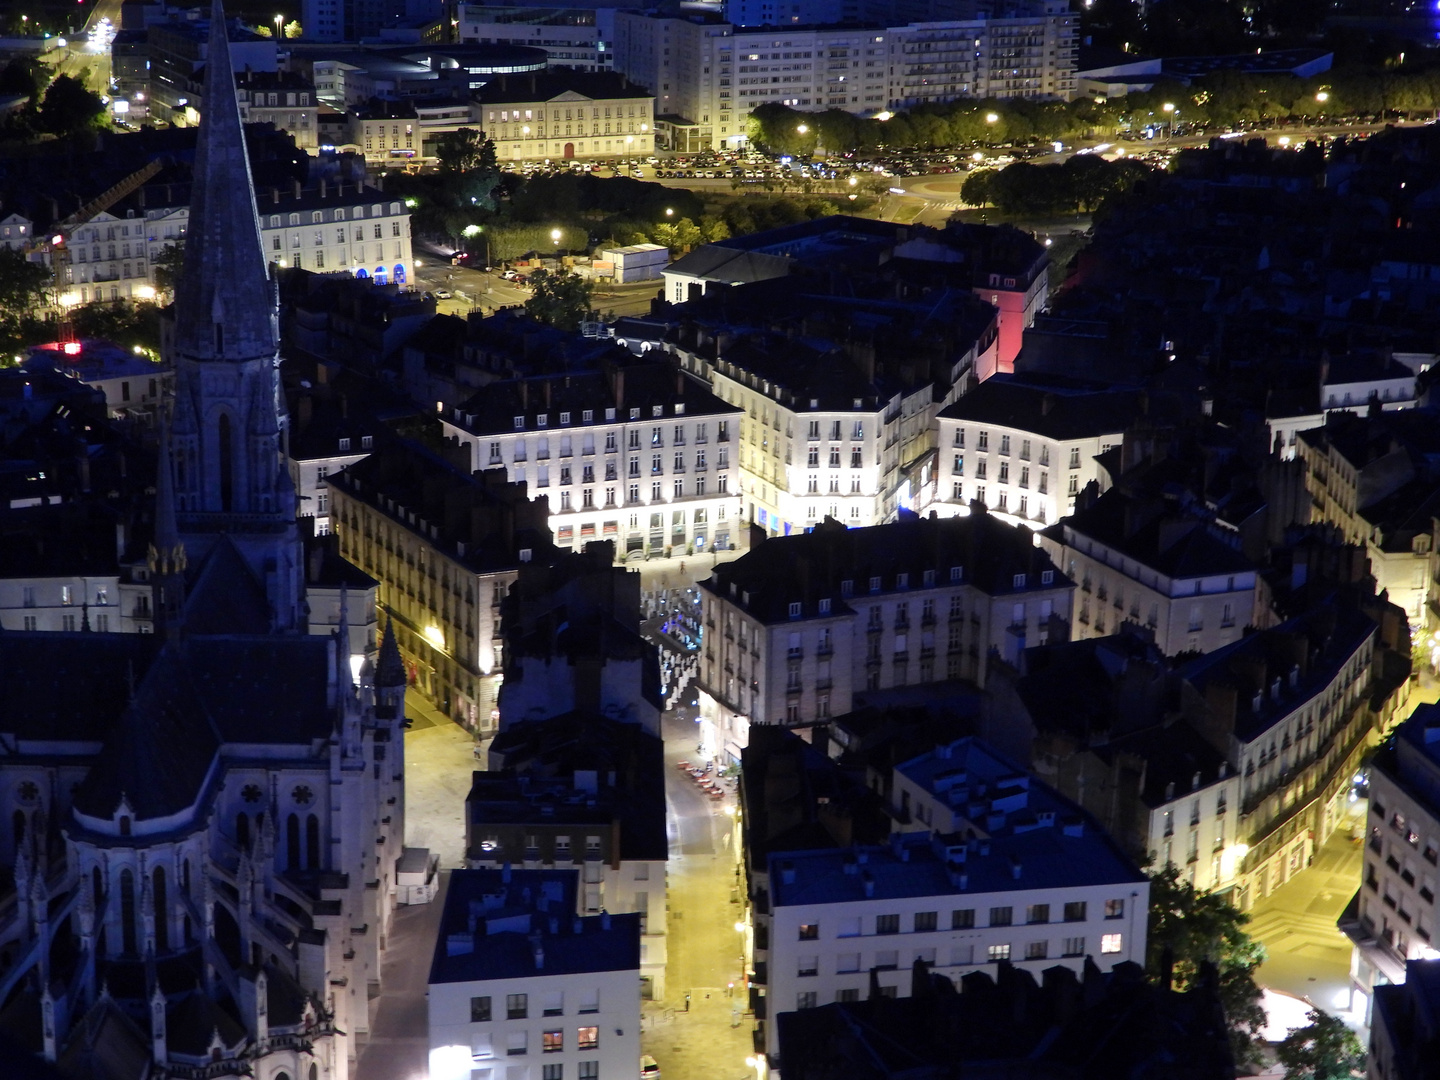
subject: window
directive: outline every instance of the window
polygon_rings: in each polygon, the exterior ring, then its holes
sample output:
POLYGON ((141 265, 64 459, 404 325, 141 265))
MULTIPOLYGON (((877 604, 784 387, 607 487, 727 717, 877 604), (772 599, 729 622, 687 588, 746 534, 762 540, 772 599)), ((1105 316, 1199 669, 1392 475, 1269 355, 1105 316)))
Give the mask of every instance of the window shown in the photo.
POLYGON ((1069 957, 1081 956, 1085 954, 1085 939, 1082 937, 1068 937, 1063 939, 1062 946, 1062 956, 1069 957))
POLYGON ((801 924, 799 927, 798 940, 817 940, 819 935, 819 926, 815 923, 809 924, 801 924))
MULTIPOLYGON (((563 1015, 563 991, 547 991, 544 995, 541 1013, 545 1016, 554 1016, 563 1015)), ((568 858, 570 848, 569 837, 556 839, 556 850, 557 856, 562 853, 561 843, 563 839, 563 854, 568 858)))
POLYGON ((875 968, 883 970, 893 970, 898 968, 899 960, 899 954, 898 950, 878 950, 875 955, 875 968))
POLYGON ((974 909, 952 909, 951 929, 972 929, 975 925, 975 913, 974 909))
POLYGON ((507 1050, 507 1056, 520 1056, 528 1053, 528 1031, 522 1030, 508 1032, 506 1036, 507 1050))
POLYGON ((507 995, 507 1019, 525 1019, 528 1015, 528 996, 522 993, 507 995))
POLYGON ((836 973, 851 973, 860 971, 861 954, 856 952, 837 954, 836 967, 836 973))
POLYGON ((577 1067, 579 1080, 599 1080, 599 1061, 580 1061, 577 1067))
POLYGON ((478 1059, 487 1059, 494 1056, 491 1032, 478 1032, 472 1035, 472 1057, 478 1059))
POLYGON ((1065 922, 1085 921, 1086 917, 1086 902, 1082 901, 1076 902, 1067 902, 1064 906, 1064 918, 1065 922))
POLYGON ((929 932, 937 929, 938 917, 938 912, 917 912, 914 916, 914 932, 929 932))
POLYGON ((542 1080, 563 1080, 563 1064, 559 1063, 547 1064, 542 1066, 542 1080))
POLYGON ((1113 954, 1121 952, 1123 947, 1123 935, 1120 933, 1102 934, 1101 945, 1101 954, 1113 954))
POLYGON ((599 1040, 598 1027, 590 1026, 577 1029, 577 1050, 590 1050, 597 1049, 599 1040))
POLYGON ((1036 904, 1027 906, 1027 918, 1026 920, 1028 924, 1044 924, 1050 921, 1050 908, 1048 904, 1036 904))
POLYGON ((858 988, 845 988, 837 991, 836 1000, 839 1003, 845 1003, 858 1002, 860 999, 858 988))
POLYGON ((491 998, 487 996, 471 997, 471 1023, 488 1022, 492 1019, 491 1008, 491 998))
POLYGON ((547 1030, 542 1033, 542 1053, 552 1053, 563 1052, 564 1046, 563 1030, 547 1030))
POLYGON ((818 956, 814 955, 800 956, 797 961, 797 977, 812 977, 818 975, 818 967, 819 965, 818 956))
POLYGON ((1008 961, 1010 958, 1011 947, 1009 943, 990 945, 987 950, 988 962, 1008 961))
POLYGON ((797 1009, 807 1009, 816 1007, 818 998, 817 992, 813 991, 804 991, 797 993, 797 1009))
POLYGON ((1041 940, 1027 943, 1025 951, 1025 960, 1042 960, 1047 958, 1048 954, 1048 941, 1041 940))
POLYGON ((876 935, 895 934, 899 932, 899 914, 885 914, 876 917, 876 935))
POLYGON ((1124 899, 1110 899, 1105 902, 1105 919, 1116 919, 1124 917, 1124 909, 1125 903, 1124 899))
POLYGON ((1013 909, 1007 905, 1003 907, 991 907, 989 915, 989 926, 1008 926, 1012 925, 1013 919, 1013 909))

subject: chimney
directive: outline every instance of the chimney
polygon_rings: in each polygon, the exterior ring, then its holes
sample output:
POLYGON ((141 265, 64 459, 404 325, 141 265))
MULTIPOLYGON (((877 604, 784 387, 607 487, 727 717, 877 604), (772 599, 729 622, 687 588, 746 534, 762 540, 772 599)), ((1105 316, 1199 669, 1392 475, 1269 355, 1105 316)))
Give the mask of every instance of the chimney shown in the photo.
POLYGON ((327 180, 322 176, 320 180, 320 195, 322 199, 327 197, 328 193, 328 187, 327 180))
POLYGON ((302 183, 299 179, 293 181, 293 188, 294 196, 297 200, 301 197, 302 191, 302 183))
POLYGON ((271 190, 272 196, 272 204, 278 207, 280 200, 280 196, 278 186, 272 186, 271 190))
POLYGON ((532 952, 536 970, 543 970, 545 955, 542 943, 537 938, 532 944, 532 952))
POLYGON ((862 882, 864 894, 868 899, 874 897, 875 881, 873 875, 867 870, 862 876, 862 882))
POLYGON ((1022 864, 1020 860, 1012 857, 1011 862, 1011 875, 1014 880, 1019 880, 1022 875, 1022 864))

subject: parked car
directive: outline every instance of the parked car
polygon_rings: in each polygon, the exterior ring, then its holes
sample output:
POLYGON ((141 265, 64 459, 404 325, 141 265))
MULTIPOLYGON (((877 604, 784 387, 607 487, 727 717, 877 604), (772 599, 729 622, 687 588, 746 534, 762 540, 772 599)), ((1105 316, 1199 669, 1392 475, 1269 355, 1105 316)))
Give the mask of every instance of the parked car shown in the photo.
POLYGON ((448 289, 442 288, 438 288, 433 291, 432 295, 439 300, 446 300, 452 298, 452 293, 448 289))

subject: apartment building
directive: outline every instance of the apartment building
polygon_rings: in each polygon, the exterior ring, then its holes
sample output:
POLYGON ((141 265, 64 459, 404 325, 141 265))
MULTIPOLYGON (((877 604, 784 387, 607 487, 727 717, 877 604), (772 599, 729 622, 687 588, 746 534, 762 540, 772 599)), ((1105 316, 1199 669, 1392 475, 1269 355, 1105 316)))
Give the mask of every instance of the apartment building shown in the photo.
POLYGON ((654 96, 642 86, 612 72, 573 72, 565 71, 497 79, 486 85, 476 96, 485 133, 494 141, 498 160, 514 162, 599 157, 634 159, 648 157, 655 149, 654 96))
POLYGON ((1000 961, 1038 972, 1058 964, 1082 972, 1088 959, 1104 970, 1125 962, 1144 963, 1150 883, 1134 864, 1085 814, 974 739, 962 739, 895 766, 896 828, 889 845, 774 853, 770 856, 769 893, 757 899, 755 919, 765 927, 766 959, 755 963, 755 979, 766 986, 765 1046, 772 1055, 777 1049, 775 1014, 864 998, 877 983, 883 997, 908 997, 916 960, 955 980, 972 970, 994 973, 1000 961))
POLYGON ((501 6, 485 4, 460 3, 457 15, 459 40, 463 42, 521 45, 543 49, 551 66, 583 71, 612 71, 615 55, 615 7, 601 6, 560 8, 527 4, 501 6))
POLYGON ((314 86, 297 73, 272 71, 246 71, 236 75, 242 121, 246 123, 269 123, 293 136, 297 147, 306 151, 315 151, 319 145, 319 102, 314 86))
POLYGON ((525 485, 508 483, 502 471, 472 473, 409 440, 395 439, 376 445, 371 455, 324 480, 329 492, 332 531, 339 537, 340 554, 379 582, 379 605, 391 616, 411 685, 426 693, 441 711, 476 734, 492 734, 497 726, 497 677, 502 660, 499 605, 522 563, 551 555, 545 499, 528 500, 525 485))
POLYGON ((353 113, 350 124, 350 143, 362 150, 367 164, 390 167, 437 164, 436 142, 439 137, 462 129, 481 126, 480 110, 469 99, 443 94, 411 95, 399 100, 374 99, 353 113))
POLYGON ((667 864, 668 851, 663 744, 660 738, 637 725, 578 711, 547 719, 510 725, 490 746, 491 770, 474 772, 466 804, 466 863, 472 868, 516 867, 579 870, 579 907, 585 914, 632 913, 640 915, 640 966, 643 998, 665 997, 667 864))
MULTIPOLYGON (((307 187, 298 182, 262 187, 256 193, 263 248, 268 259, 280 267, 295 266, 322 272, 348 272, 358 277, 372 277, 378 282, 407 283, 413 270, 409 211, 402 202, 361 181, 320 180, 307 187)), ((64 298, 67 303, 155 299, 155 264, 170 247, 183 244, 190 216, 188 203, 170 201, 177 195, 188 196, 188 183, 154 184, 107 211, 96 215, 70 235, 64 298)))
POLYGON ((1436 620, 1426 607, 1433 547, 1433 523, 1440 510, 1440 473, 1431 463, 1440 447, 1429 411, 1381 412, 1378 416, 1341 412, 1332 414, 1322 427, 1300 432, 1294 450, 1305 466, 1312 518, 1336 527, 1346 542, 1364 545, 1378 588, 1387 590, 1388 598, 1403 607, 1413 628, 1436 620))
POLYGON ((999 374, 959 398, 937 414, 937 455, 934 507, 939 513, 965 514, 973 501, 983 502, 1000 519, 1043 527, 1073 513, 1078 493, 1102 474, 1096 457, 1121 443, 1124 431, 1141 412, 1143 397, 1140 391, 1104 389, 999 374))
POLYGON ((1371 761, 1364 866, 1359 890, 1339 922, 1353 944, 1352 989, 1362 997, 1353 1008, 1368 1021, 1377 986, 1405 982, 1407 963, 1436 959, 1435 935, 1440 932, 1436 899, 1440 860, 1440 705, 1419 705, 1410 718, 1395 729, 1393 739, 1378 749, 1371 761))
POLYGON ((1035 544, 1029 531, 1004 524, 978 509, 966 518, 907 518, 884 525, 852 530, 830 518, 808 534, 769 539, 732 563, 721 564, 703 585, 704 648, 698 681, 702 743, 721 756, 738 759, 751 724, 809 724, 849 712, 857 692, 962 678, 983 687, 991 652, 1016 660, 1026 643, 1041 643, 1067 634, 1074 587, 1035 544))
POLYGON ((1209 652, 1241 640, 1247 627, 1269 624, 1264 584, 1256 565, 1241 551, 1239 534, 1197 507, 1181 505, 1176 499, 1140 495, 1118 486, 1041 533, 1039 543, 1077 586, 1075 637, 1102 637, 1128 622, 1145 625, 1154 633, 1157 646, 1168 655, 1209 652))
POLYGON ((370 415, 350 417, 347 404, 340 395, 322 395, 303 389, 291 396, 289 412, 292 419, 286 455, 298 502, 298 515, 313 518, 315 535, 323 536, 331 533, 331 494, 326 479, 362 460, 372 452, 380 426, 370 415))
POLYGON ((1347 816, 1349 796, 1362 760, 1405 692, 1406 678, 1385 673, 1377 662, 1378 630, 1376 620, 1352 605, 1336 603, 1250 636, 1187 664, 1180 673, 1206 704, 1205 729, 1213 742, 1229 746, 1230 764, 1240 778, 1240 841, 1247 848, 1236 869, 1236 902, 1243 910, 1285 884, 1304 867, 1347 816))
POLYGON ((428 979, 429 1076, 434 1080, 505 1080, 519 1076, 564 1080, 609 1080, 634 1076, 640 1059, 641 1002, 639 973, 640 917, 634 914, 578 915, 575 870, 455 870, 451 876, 428 979))
POLYGON ((713 14, 676 17, 655 13, 619 12, 615 24, 616 69, 654 90, 664 148, 685 152, 736 147, 746 142, 745 116, 758 105, 774 102, 813 112, 834 108, 872 117, 891 110, 970 97, 1022 97, 1070 99, 1076 93, 1075 63, 1078 22, 1063 0, 1046 0, 1022 10, 934 22, 887 23, 884 16, 824 25, 796 16, 764 26, 742 27, 713 14))
POLYGON ((441 418, 445 435, 467 448, 472 469, 506 468, 512 480, 526 483, 532 492, 550 495, 549 521, 558 547, 577 550, 590 540, 614 540, 619 557, 725 550, 737 544, 742 526, 736 451, 742 414, 739 407, 721 400, 700 382, 654 358, 638 359, 618 348, 602 360, 599 369, 563 375, 541 375, 493 383, 441 418))

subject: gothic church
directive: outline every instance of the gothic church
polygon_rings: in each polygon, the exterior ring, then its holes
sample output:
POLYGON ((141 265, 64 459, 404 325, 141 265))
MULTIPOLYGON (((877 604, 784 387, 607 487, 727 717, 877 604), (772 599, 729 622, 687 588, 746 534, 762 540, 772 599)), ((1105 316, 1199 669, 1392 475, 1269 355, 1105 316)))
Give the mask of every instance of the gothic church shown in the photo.
POLYGON ((392 921, 395 866, 404 837, 403 666, 388 627, 376 664, 352 675, 345 615, 335 636, 309 636, 294 492, 282 459, 285 420, 279 382, 277 292, 264 261, 223 16, 214 0, 192 210, 169 350, 176 372, 176 399, 162 442, 149 570, 155 634, 0 632, 0 807, 7 816, 0 853, 14 875, 0 874, 0 1033, 73 1076, 197 1077, 251 1076, 258 1080, 347 1080, 392 921))

